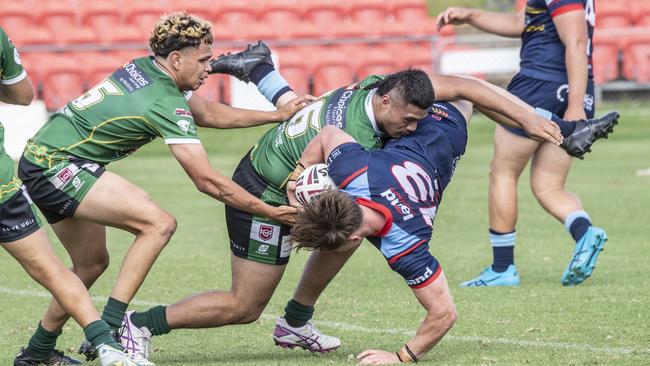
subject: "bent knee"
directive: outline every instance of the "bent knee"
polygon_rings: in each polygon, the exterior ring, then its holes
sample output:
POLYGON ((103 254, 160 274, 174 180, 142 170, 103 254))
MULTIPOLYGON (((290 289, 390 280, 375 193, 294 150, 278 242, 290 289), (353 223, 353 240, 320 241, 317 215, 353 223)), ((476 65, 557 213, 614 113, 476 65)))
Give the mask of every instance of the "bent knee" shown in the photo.
POLYGON ((263 311, 263 307, 250 305, 240 308, 236 311, 235 311, 233 315, 232 324, 249 324, 254 322, 259 319, 263 311))
POLYGON ((177 228, 177 222, 175 218, 171 215, 163 210, 159 210, 158 212, 150 216, 149 222, 140 229, 142 233, 159 236, 165 239, 165 242, 173 235, 177 228))

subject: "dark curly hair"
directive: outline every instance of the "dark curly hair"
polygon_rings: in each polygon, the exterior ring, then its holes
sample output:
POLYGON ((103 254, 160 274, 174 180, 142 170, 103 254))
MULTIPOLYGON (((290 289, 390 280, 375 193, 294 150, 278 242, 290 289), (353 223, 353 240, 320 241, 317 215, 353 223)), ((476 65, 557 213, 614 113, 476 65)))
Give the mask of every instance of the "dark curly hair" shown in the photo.
POLYGON ((180 50, 187 47, 198 47, 203 43, 208 44, 212 44, 213 38, 211 31, 211 23, 200 18, 183 12, 179 12, 163 15, 155 26, 149 40, 149 44, 151 49, 156 56, 167 57, 171 52, 180 50))

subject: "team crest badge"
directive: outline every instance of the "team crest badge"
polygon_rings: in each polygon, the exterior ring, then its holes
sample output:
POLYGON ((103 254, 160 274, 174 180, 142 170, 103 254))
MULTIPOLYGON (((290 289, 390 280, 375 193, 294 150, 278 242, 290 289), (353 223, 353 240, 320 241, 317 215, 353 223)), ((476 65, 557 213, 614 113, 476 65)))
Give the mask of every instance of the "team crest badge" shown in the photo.
POLYGON ((262 239, 266 241, 270 240, 273 236, 273 233, 274 227, 270 225, 260 225, 259 230, 259 237, 262 239))

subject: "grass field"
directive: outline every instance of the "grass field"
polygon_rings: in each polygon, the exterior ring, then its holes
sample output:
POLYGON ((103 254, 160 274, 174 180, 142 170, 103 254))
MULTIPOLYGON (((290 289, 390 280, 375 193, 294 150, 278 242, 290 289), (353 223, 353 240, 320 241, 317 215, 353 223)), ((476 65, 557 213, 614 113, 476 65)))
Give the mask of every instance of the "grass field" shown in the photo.
MULTIPOLYGON (((610 239, 591 279, 576 288, 561 287, 559 278, 572 253, 572 240, 560 224, 541 209, 530 192, 527 171, 519 184, 520 211, 516 257, 522 281, 520 288, 460 289, 457 284, 474 276, 492 261, 487 236, 487 183, 493 125, 478 117, 472 122, 469 147, 446 194, 437 218, 431 250, 444 267, 461 317, 447 337, 422 360, 425 364, 454 365, 645 365, 650 364, 650 290, 648 279, 650 204, 650 177, 635 177, 635 170, 650 167, 650 110, 641 106, 619 107, 623 119, 610 139, 599 143, 585 161, 575 161, 567 186, 579 194, 594 223, 607 229, 610 239)), ((195 365, 238 364, 255 365, 354 364, 354 355, 368 348, 396 350, 411 336, 425 313, 400 277, 391 272, 379 252, 366 242, 323 295, 316 308, 317 323, 324 332, 339 336, 344 344, 337 352, 321 356, 297 350, 289 351, 273 346, 271 335, 275 316, 280 315, 292 292, 308 254, 303 252, 294 255, 279 287, 260 321, 249 325, 206 330, 180 330, 154 340, 156 350, 150 358, 159 365, 195 365)), ((154 267, 131 306, 141 310, 153 304, 173 302, 198 290, 230 288, 229 251, 222 204, 197 192, 160 140, 129 158, 109 167, 144 188, 160 204, 178 219, 178 230, 154 267)), ((48 301, 44 290, 29 279, 11 257, 0 254, 0 365, 9 365, 21 345, 25 345, 48 301)), ((239 160, 265 128, 243 131, 199 131, 216 169, 230 174, 239 160)), ((122 257, 132 240, 130 235, 109 229, 110 268, 91 290, 101 308, 116 276, 122 257)), ((77 348, 83 334, 74 322, 69 322, 57 346, 61 349, 77 348)), ((56 250, 63 255, 62 245, 55 241, 56 250)))

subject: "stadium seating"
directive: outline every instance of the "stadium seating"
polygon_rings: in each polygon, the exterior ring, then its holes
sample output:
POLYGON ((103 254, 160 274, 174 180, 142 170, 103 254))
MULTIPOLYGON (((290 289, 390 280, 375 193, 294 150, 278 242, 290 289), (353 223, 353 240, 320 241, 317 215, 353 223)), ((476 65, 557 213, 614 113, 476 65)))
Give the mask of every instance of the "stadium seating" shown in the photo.
POLYGON ((328 91, 350 83, 357 78, 355 71, 350 66, 350 57, 337 51, 335 48, 327 48, 320 50, 313 49, 311 59, 314 63, 310 71, 313 75, 314 89, 314 95, 320 95, 328 91))
POLYGON ((283 48, 279 49, 279 70, 282 75, 297 93, 302 93, 312 92, 309 89, 309 66, 305 61, 305 57, 300 48, 294 47, 289 48, 283 48))
POLYGON ((594 46, 593 62, 594 72, 594 80, 597 84, 601 84, 610 81, 616 80, 618 77, 618 57, 619 49, 616 43, 614 42, 603 40, 599 40, 594 46))
POLYGON ((81 72, 81 68, 78 61, 71 57, 61 56, 52 56, 47 58, 47 62, 44 62, 38 65, 42 70, 43 99, 48 110, 55 110, 61 108, 69 101, 83 94, 85 90, 84 78, 81 72))
POLYGON ((650 42, 643 44, 636 44, 629 47, 625 52, 624 56, 625 60, 624 64, 623 73, 624 77, 628 79, 643 83, 650 83, 650 42))

